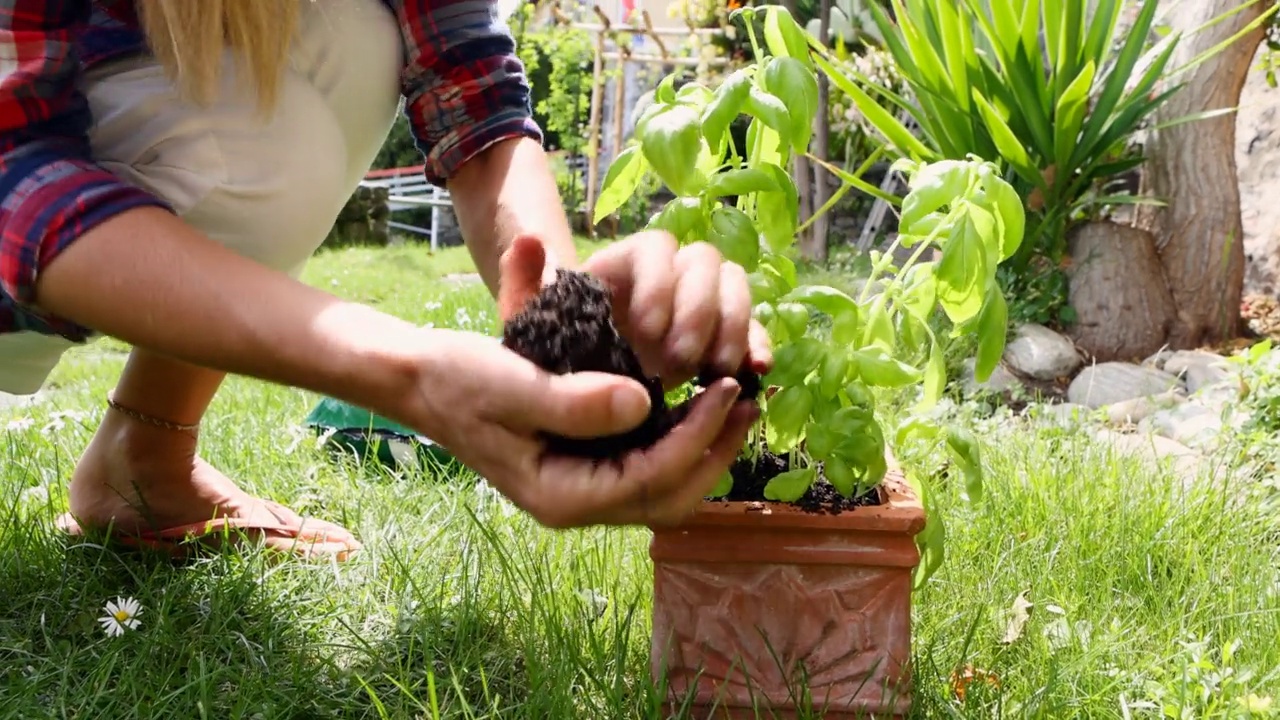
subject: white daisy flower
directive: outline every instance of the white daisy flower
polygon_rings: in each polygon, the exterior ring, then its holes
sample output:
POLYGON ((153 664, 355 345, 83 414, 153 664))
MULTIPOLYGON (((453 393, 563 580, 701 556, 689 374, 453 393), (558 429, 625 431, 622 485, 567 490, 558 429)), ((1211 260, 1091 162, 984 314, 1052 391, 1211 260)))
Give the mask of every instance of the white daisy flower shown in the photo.
POLYGON ((98 619, 108 636, 118 636, 123 634, 126 628, 136 630, 141 623, 136 617, 142 613, 142 606, 133 598, 118 598, 114 601, 108 601, 105 607, 106 615, 98 619))

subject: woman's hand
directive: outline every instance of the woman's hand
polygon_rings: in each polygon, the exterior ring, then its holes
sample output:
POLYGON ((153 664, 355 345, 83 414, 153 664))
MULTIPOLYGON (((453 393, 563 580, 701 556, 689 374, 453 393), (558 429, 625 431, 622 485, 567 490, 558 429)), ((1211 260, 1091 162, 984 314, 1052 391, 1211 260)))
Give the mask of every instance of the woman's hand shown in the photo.
POLYGON ((773 366, 769 340, 764 328, 752 318, 752 303, 746 274, 741 266, 724 260, 718 250, 706 243, 696 243, 680 248, 674 238, 666 232, 650 231, 633 235, 591 256, 581 268, 601 278, 613 290, 615 323, 632 344, 648 373, 661 376, 667 388, 678 386, 708 367, 731 377, 745 364, 754 372, 765 375, 773 366))
MULTIPOLYGON (((451 331, 433 332, 427 378, 420 386, 431 436, 542 524, 554 527, 612 524, 662 525, 680 521, 704 498, 735 459, 760 411, 753 401, 737 401, 739 386, 731 379, 720 380, 699 394, 687 418, 653 448, 630 453, 615 463, 551 455, 541 438, 545 432, 570 437, 596 437, 621 433, 638 426, 650 410, 647 390, 634 380, 603 373, 550 374, 490 339, 451 331)), ((697 348, 696 357, 681 366, 696 369, 704 356, 718 354, 723 367, 739 368, 745 357, 754 368, 767 369, 770 355, 762 333, 749 341, 750 304, 744 276, 723 268, 718 256, 702 248, 682 257, 660 236, 638 236, 611 248, 583 268, 601 274, 614 288, 616 307, 635 309, 628 317, 643 317, 657 333, 683 332, 697 348), (658 323, 640 307, 657 308, 658 323)), ((518 237, 500 261, 499 311, 504 322, 514 316, 554 275, 555 261, 548 262, 543 244, 531 237, 518 237)))
POLYGON ((754 402, 735 402, 739 387, 731 378, 719 381, 700 394, 687 418, 662 440, 647 450, 631 452, 616 463, 550 455, 541 437, 544 432, 579 438, 621 433, 638 425, 649 410, 648 395, 641 385, 624 377, 600 373, 549 374, 487 337, 450 330, 424 330, 428 344, 419 386, 421 421, 414 423, 536 520, 549 527, 562 528, 602 524, 614 525, 635 524, 655 526, 680 522, 708 494, 742 449, 748 430, 759 414, 754 402))

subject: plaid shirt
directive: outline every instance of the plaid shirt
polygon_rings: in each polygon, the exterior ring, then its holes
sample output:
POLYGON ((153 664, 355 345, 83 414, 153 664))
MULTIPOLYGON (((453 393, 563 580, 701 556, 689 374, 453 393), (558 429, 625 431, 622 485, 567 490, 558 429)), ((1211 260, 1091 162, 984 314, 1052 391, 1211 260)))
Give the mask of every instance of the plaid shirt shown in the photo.
MULTIPOLYGON (((95 165, 86 136, 92 119, 85 98, 75 87, 83 70, 109 59, 145 52, 145 44, 131 0, 0 0, 0 333, 29 329, 82 342, 93 334, 91 330, 32 308, 37 275, 59 252, 92 227, 128 209, 150 205, 169 209, 161 200, 95 165)), ((528 85, 507 27, 495 19, 494 0, 384 0, 398 17, 406 52, 400 85, 416 143, 425 156, 426 177, 441 186, 464 162, 496 141, 516 137, 542 138, 532 118, 528 85)))

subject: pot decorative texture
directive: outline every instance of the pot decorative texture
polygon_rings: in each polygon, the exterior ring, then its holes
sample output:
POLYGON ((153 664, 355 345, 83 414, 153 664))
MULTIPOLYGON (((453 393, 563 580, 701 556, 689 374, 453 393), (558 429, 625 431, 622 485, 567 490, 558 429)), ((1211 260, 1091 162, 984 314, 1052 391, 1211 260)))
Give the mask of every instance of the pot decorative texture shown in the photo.
POLYGON ((900 474, 891 471, 879 488, 882 503, 836 514, 807 512, 788 504, 755 502, 705 502, 691 518, 675 528, 655 528, 650 550, 654 571, 651 666, 655 682, 667 689, 669 711, 692 709, 691 719, 711 719, 824 717, 830 720, 886 720, 904 717, 910 707, 911 594, 912 572, 921 560, 914 539, 926 524, 922 505, 900 474))

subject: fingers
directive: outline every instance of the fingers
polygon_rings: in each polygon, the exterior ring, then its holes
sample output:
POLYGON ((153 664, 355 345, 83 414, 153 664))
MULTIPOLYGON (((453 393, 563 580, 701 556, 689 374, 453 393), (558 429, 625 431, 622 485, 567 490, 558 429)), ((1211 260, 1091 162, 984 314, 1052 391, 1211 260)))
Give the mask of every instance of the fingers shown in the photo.
MULTIPOLYGON (((620 492, 629 507, 626 522, 644 522, 649 520, 655 507, 669 505, 667 497, 687 487, 691 474, 705 459, 708 448, 717 447, 740 389, 734 380, 726 378, 714 383, 696 397, 686 419, 671 430, 669 434, 650 449, 627 456, 622 462, 620 492)), ((714 484, 714 478, 711 485, 691 492, 707 493, 714 484)), ((724 470, 729 465, 727 460, 720 469, 724 470)), ((741 440, 733 453, 741 449, 741 440)))
POLYGON ((726 448, 732 441, 721 437, 739 389, 733 380, 725 378, 700 394, 686 419, 657 444, 648 450, 630 453, 619 463, 600 463, 568 457, 545 457, 535 481, 528 483, 534 490, 526 490, 521 497, 522 506, 537 520, 548 527, 563 528, 600 524, 644 524, 650 520, 653 508, 660 507, 664 517, 674 516, 677 505, 694 493, 707 493, 712 485, 690 489, 686 487, 693 473, 701 484, 704 473, 697 469, 708 457, 708 448, 715 448, 722 472, 742 445, 741 437, 732 453, 726 448), (682 491, 679 503, 669 498, 675 491, 682 491))
POLYGON ((651 407, 648 390, 638 382, 619 375, 587 372, 552 376, 511 353, 514 359, 519 360, 506 375, 502 388, 486 398, 485 414, 489 419, 517 432, 532 433, 540 431, 575 438, 589 438, 623 433, 637 427, 647 416, 651 407))
POLYGON ((748 360, 752 371, 761 375, 769 374, 773 367, 772 343, 765 328, 757 321, 753 319, 749 322, 748 341, 748 360))
POLYGON ((593 255, 583 267, 602 279, 613 289, 615 318, 635 349, 647 371, 661 376, 668 389, 678 385, 710 365, 726 376, 735 374, 747 359, 755 372, 767 372, 773 363, 766 332, 751 319, 752 301, 746 272, 741 266, 725 261, 719 252, 708 243, 696 243, 680 248, 669 233, 644 231, 593 255))
POLYGON ((701 364, 716 334, 720 310, 720 278, 723 259, 714 247, 705 243, 697 243, 681 249, 676 255, 674 268, 678 278, 673 301, 673 315, 665 349, 668 373, 681 380, 693 375, 701 364))
POLYGON ((613 291, 615 318, 641 344, 657 344, 666 336, 671 320, 676 280, 673 270, 678 244, 672 235, 662 231, 647 231, 636 234, 593 255, 583 267, 610 286, 613 291))
POLYGON ((642 522, 652 526, 676 524, 685 519, 718 483, 720 478, 732 465, 742 450, 752 426, 759 417, 760 409, 755 402, 735 402, 728 414, 720 434, 704 455, 703 459, 687 474, 683 483, 665 496, 651 499, 642 522))
POLYGON ((554 260, 548 262, 547 252, 544 245, 534 236, 522 235, 516 237, 499 261, 499 282, 498 305, 500 319, 505 322, 518 314, 541 289, 546 271, 554 272, 554 260))
POLYGON ((751 320, 751 298, 745 270, 737 263, 725 262, 720 266, 719 299, 720 314, 714 347, 713 366, 723 374, 732 376, 741 368, 748 349, 750 338, 749 333, 751 320))

